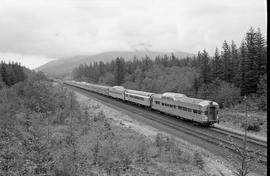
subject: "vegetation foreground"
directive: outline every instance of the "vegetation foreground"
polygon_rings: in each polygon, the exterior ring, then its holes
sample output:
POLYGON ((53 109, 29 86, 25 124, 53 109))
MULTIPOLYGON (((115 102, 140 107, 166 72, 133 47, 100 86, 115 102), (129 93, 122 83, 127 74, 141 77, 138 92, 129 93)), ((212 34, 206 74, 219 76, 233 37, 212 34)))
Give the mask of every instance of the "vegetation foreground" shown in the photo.
MULTIPOLYGON (((33 175, 56 175, 60 176, 91 175, 120 175, 124 174, 137 175, 177 175, 181 174, 190 175, 208 175, 204 169, 206 163, 199 152, 189 153, 181 149, 174 140, 166 136, 158 134, 154 142, 130 129, 113 125, 104 114, 102 111, 96 112, 99 107, 95 105, 91 106, 87 106, 83 104, 79 104, 73 92, 71 92, 57 84, 49 82, 43 74, 28 71, 21 80, 14 80, 12 76, 8 78, 15 81, 11 85, 2 84, 0 92, 0 176, 33 175)), ((18 68, 22 69, 19 65, 9 70, 12 72, 18 68)), ((18 64, 8 64, 10 67, 18 64)))
POLYGON ((209 156, 205 156, 202 152, 194 150, 192 151, 188 150, 170 137, 159 133, 151 140, 140 133, 124 126, 114 124, 111 120, 111 114, 104 113, 100 106, 95 104, 86 105, 78 102, 73 92, 69 91, 59 84, 48 81, 46 77, 40 72, 36 73, 22 67, 16 63, 0 63, 0 69, 1 73, 0 86, 0 176, 45 175, 69 176, 82 175, 169 175, 223 175, 227 173, 217 168, 213 173, 213 165, 209 164, 209 156))

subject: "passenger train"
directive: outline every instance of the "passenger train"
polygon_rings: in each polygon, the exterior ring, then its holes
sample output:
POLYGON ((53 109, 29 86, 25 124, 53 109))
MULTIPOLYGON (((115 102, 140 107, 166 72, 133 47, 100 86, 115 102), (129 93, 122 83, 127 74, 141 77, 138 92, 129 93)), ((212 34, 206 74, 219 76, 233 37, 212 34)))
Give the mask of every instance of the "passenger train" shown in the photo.
POLYGON ((178 118, 189 120, 200 124, 209 126, 219 122, 218 114, 219 106, 217 103, 212 101, 193 98, 188 97, 184 94, 167 92, 162 94, 157 94, 149 92, 145 92, 136 90, 127 89, 121 86, 113 86, 113 87, 94 84, 84 82, 68 81, 64 81, 65 84, 70 85, 101 94, 110 97, 127 102, 129 102, 167 114, 174 116, 178 118))

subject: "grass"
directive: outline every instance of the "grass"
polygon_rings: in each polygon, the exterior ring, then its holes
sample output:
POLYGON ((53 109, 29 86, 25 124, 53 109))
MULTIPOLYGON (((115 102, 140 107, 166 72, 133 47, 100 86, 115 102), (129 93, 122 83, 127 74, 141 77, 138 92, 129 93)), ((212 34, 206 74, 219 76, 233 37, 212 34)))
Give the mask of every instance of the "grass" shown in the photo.
MULTIPOLYGON (((220 125, 242 131, 244 130, 246 117, 245 108, 246 107, 240 106, 236 106, 235 108, 225 109, 221 109, 219 113, 220 123, 220 125)), ((266 137, 267 135, 267 112, 255 111, 248 111, 248 116, 247 121, 248 119, 248 124, 247 129, 249 133, 259 136, 266 137)))

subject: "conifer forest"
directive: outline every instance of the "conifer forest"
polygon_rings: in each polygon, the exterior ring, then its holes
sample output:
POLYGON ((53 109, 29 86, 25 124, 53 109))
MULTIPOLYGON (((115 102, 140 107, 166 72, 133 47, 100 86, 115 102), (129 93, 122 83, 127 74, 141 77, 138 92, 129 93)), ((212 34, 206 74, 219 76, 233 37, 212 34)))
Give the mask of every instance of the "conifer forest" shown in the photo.
POLYGON ((253 103, 252 108, 258 110, 267 111, 267 49, 265 36, 263 36, 259 29, 255 29, 251 27, 246 33, 239 47, 233 41, 224 41, 221 48, 216 48, 214 56, 211 58, 206 50, 199 51, 197 55, 193 57, 177 58, 172 54, 170 56, 164 55, 151 60, 149 57, 139 58, 134 57, 132 61, 127 61, 123 58, 119 57, 107 63, 102 62, 98 62, 88 65, 81 65, 73 70, 73 77, 75 80, 112 86, 117 85, 121 85, 127 88, 157 93, 170 92, 182 93, 192 97, 207 99, 218 102, 221 108, 226 107, 230 107, 235 105, 242 101, 244 96, 248 97, 250 103, 253 103))

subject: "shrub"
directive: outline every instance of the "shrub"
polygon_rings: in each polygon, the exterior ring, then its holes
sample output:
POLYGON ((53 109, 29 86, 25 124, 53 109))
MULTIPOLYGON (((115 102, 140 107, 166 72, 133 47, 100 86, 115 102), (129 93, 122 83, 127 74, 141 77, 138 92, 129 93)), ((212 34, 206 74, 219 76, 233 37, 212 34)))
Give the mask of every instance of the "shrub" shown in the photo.
MULTIPOLYGON (((257 132, 261 130, 261 128, 259 123, 256 119, 256 121, 252 120, 254 121, 249 121, 247 124, 247 130, 250 131, 256 131, 257 132)), ((245 128, 245 122, 240 125, 242 126, 240 127, 245 128)))
POLYGON ((131 150, 127 147, 129 146, 124 147, 120 148, 119 153, 118 153, 122 167, 123 170, 125 170, 129 168, 129 166, 132 162, 132 151, 129 151, 131 150))
POLYGON ((155 138, 155 143, 156 147, 158 147, 162 146, 163 140, 162 142, 163 138, 163 135, 160 133, 158 133, 155 138))
POLYGON ((109 131, 110 129, 111 131, 111 126, 109 122, 106 120, 104 120, 104 125, 105 129, 109 131))
POLYGON ((106 117, 103 111, 101 111, 97 114, 99 115, 95 115, 93 120, 95 121, 93 122, 101 121, 105 120, 106 117))
POLYGON ((193 156, 193 159, 196 166, 201 169, 204 169, 205 163, 203 159, 201 154, 197 152, 195 152, 193 156))
POLYGON ((100 108, 100 105, 98 104, 94 105, 92 105, 93 110, 95 110, 100 108))
POLYGON ((140 141, 139 141, 138 145, 137 152, 136 152, 138 156, 138 161, 140 162, 144 162, 149 160, 149 155, 147 143, 144 139, 140 141))

